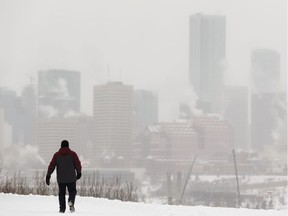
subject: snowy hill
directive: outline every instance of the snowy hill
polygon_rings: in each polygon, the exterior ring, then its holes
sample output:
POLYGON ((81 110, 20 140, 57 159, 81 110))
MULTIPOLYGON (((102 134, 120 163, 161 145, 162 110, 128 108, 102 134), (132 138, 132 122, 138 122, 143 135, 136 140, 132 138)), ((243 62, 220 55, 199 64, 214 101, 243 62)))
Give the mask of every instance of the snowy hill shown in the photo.
MULTIPOLYGON (((198 206, 193 207, 189 206, 174 206, 154 204, 123 202, 115 200, 100 199, 87 197, 82 197, 76 196, 76 206, 75 204, 76 211, 73 215, 86 216, 160 216, 233 216, 287 216, 287 210, 259 210, 243 209, 221 208, 198 206)), ((58 197, 52 196, 22 195, 5 194, 1 193, 0 196, 0 212, 1 216, 52 216, 59 215, 58 210, 58 197)), ((65 214, 71 214, 68 209, 65 214)))

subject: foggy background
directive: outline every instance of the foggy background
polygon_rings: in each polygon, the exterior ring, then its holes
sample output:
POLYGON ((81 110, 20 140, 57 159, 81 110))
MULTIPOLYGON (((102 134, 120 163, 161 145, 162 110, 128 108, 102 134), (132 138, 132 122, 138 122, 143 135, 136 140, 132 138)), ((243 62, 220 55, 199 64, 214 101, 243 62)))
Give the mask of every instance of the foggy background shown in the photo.
MULTIPOLYGON (((51 1, 1 1, 0 13, 1 39, 0 63, 1 71, 1 86, 7 86, 16 90, 19 94, 21 90, 29 81, 25 74, 36 76, 37 71, 51 69, 63 69, 80 71, 82 83, 81 96, 81 111, 92 114, 92 86, 98 83, 103 83, 109 80, 120 80, 124 83, 131 84, 136 87, 155 91, 159 94, 160 106, 160 120, 175 119, 177 115, 172 101, 182 94, 183 89, 187 85, 189 44, 189 16, 198 13, 222 15, 226 15, 226 55, 223 61, 225 72, 225 81, 230 84, 249 84, 250 60, 250 54, 251 50, 264 47, 275 49, 281 55, 281 59, 285 59, 286 45, 286 13, 285 1, 258 0, 254 1, 151 1, 71 1, 51 1), (108 73, 108 64, 110 68, 108 73)), ((281 60, 282 77, 284 81, 285 61, 281 60)))
MULTIPOLYGON (((116 171, 151 185, 165 177, 167 173, 187 173, 195 154, 199 155, 193 173, 196 181, 202 175, 235 175, 231 150, 235 149, 239 165, 239 172, 248 183, 247 176, 281 176, 281 190, 274 190, 274 196, 281 197, 279 193, 287 190, 287 78, 287 2, 283 0, 233 0, 155 0, 105 0, 60 0, 0 0, 0 151, 4 161, 4 169, 7 173, 17 171, 45 170, 53 155, 59 149, 62 138, 69 140, 71 149, 77 152, 86 171, 104 170, 112 173, 116 171)), ((266 184, 258 194, 266 194, 266 184)))

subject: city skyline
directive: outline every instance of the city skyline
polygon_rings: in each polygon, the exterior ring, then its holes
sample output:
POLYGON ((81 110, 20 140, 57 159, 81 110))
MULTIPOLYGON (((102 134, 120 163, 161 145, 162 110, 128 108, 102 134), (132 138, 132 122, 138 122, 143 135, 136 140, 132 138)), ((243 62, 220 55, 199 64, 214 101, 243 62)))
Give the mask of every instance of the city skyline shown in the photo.
MULTIPOLYGON (((281 56, 282 83, 284 82, 283 75, 286 68, 286 19, 286 2, 269 0, 248 2, 249 1, 234 2, 222 0, 216 3, 211 1, 192 1, 188 3, 184 1, 172 1, 168 3, 161 1, 140 1, 133 3, 128 0, 118 2, 110 0, 106 2, 88 1, 84 5, 78 1, 63 1, 55 7, 56 1, 25 1, 2 1, 0 25, 4 31, 0 38, 0 44, 2 48, 0 52, 0 85, 11 87, 19 93, 24 86, 28 83, 27 74, 35 75, 39 70, 57 69, 76 70, 82 74, 82 98, 81 111, 92 115, 92 105, 89 99, 92 95, 93 85, 102 84, 109 80, 118 81, 132 85, 137 89, 145 89, 155 91, 159 96, 159 118, 163 120, 171 120, 177 116, 178 108, 171 103, 184 94, 188 87, 188 48, 189 16, 198 13, 206 15, 222 15, 226 17, 227 25, 227 37, 226 58, 224 64, 226 82, 233 85, 238 84, 247 84, 249 79, 251 50, 258 48, 264 48, 275 49, 281 56), (261 10, 257 9, 261 4, 261 10), (20 78, 15 80, 15 76, 20 78)), ((193 90, 189 89, 191 95, 193 90)))
MULTIPOLYGON (((0 84, 2 91, 2 108, 10 111, 10 122, 6 119, 12 128, 12 143, 37 143, 33 137, 38 125, 33 122, 54 116, 60 118, 76 115, 82 118, 83 130, 91 126, 94 139, 89 135, 85 139, 86 146, 95 145, 102 148, 99 152, 110 151, 112 155, 121 148, 128 149, 133 139, 151 124, 176 121, 180 118, 187 121, 193 119, 197 116, 212 114, 232 124, 235 136, 230 145, 247 150, 261 144, 262 140, 251 143, 250 125, 253 119, 253 131, 265 129, 258 123, 264 117, 255 117, 262 104, 267 104, 272 97, 267 97, 268 102, 261 99, 263 95, 251 95, 250 91, 256 88, 264 93, 267 87, 278 86, 279 98, 285 96, 286 59, 284 24, 285 11, 280 7, 280 3, 273 4, 268 0, 261 4, 263 11, 255 11, 256 3, 249 5, 245 2, 233 5, 224 0, 220 0, 218 6, 196 1, 190 4, 170 4, 159 1, 150 9, 151 2, 140 1, 136 5, 127 0, 123 0, 118 9, 114 11, 110 4, 90 1, 83 5, 76 1, 67 1, 52 8, 54 2, 42 1, 43 5, 31 0, 20 9, 14 7, 20 3, 15 1, 4 4, 7 10, 14 10, 20 12, 11 15, 7 13, 3 15, 12 18, 6 23, 0 20, 0 25, 11 24, 2 37, 9 41, 3 45, 7 52, 0 51, 0 77, 0 84), (125 96, 114 90, 100 91, 96 94, 95 89, 107 86, 112 86, 117 83, 133 89, 125 96), (125 132, 127 136, 123 141, 127 146, 111 141, 113 136, 123 129, 123 125, 130 125, 125 132), (247 10, 248 17, 239 14, 233 15, 236 6, 247 10), (129 95, 129 105, 116 100, 129 95), (117 108, 122 105, 132 108, 122 113, 117 108), (127 117, 122 122, 116 117, 123 115, 127 117), (142 92, 141 99, 133 94, 142 92), (23 18, 23 25, 19 25, 19 18, 23 18), (28 51, 20 58, 16 58, 24 51, 28 51), (92 9, 99 10, 99 14, 95 15, 92 9), (37 119, 33 114, 33 110, 39 114, 37 119), (168 6, 162 12, 160 8, 164 5, 168 6), (7 84, 9 94, 4 92, 7 84), (11 93, 9 105, 4 101, 9 99, 11 93), (188 6, 198 6, 191 10, 188 6), (112 98, 107 102, 102 98, 112 98), (144 97, 144 91, 150 92, 144 97), (12 73, 19 66, 16 74, 12 73), (218 12, 219 5, 223 10, 218 12), (264 14, 271 13, 268 18, 264 14), (281 25, 275 29, 276 23, 281 25), (98 100, 97 108, 94 102, 98 100), (34 93, 38 98, 33 99, 34 93), (23 76, 16 79, 16 75, 23 76)), ((272 116, 267 131, 269 138, 265 138, 267 145, 285 140, 280 128, 286 128, 284 118, 286 110, 281 108, 283 99, 275 101, 279 105, 270 107, 276 113, 272 116)), ((271 111, 267 108, 262 116, 271 111)), ((117 155, 126 157, 123 152, 117 155)), ((134 139, 133 144, 140 146, 134 139)), ((84 137, 85 132, 78 131, 84 137)), ((11 130, 5 125, 5 130, 11 130)), ((199 135, 201 140, 202 135, 200 130, 199 135)), ((259 133, 253 133, 258 138, 259 133)), ((44 138, 42 145, 46 146, 44 138)))
POLYGON ((0 190, 4 193, 39 194, 55 194, 56 177, 51 175, 50 189, 45 186, 45 171, 52 166, 60 153, 65 161, 72 164, 70 156, 65 153, 70 149, 78 155, 82 168, 82 177, 77 188, 80 196, 92 196, 104 198, 111 193, 121 200, 129 201, 124 193, 126 185, 129 196, 133 193, 134 183, 137 201, 144 202, 183 205, 243 208, 285 210, 287 206, 287 80, 287 18, 288 4, 286 0, 130 0, 0 0, 0 190))

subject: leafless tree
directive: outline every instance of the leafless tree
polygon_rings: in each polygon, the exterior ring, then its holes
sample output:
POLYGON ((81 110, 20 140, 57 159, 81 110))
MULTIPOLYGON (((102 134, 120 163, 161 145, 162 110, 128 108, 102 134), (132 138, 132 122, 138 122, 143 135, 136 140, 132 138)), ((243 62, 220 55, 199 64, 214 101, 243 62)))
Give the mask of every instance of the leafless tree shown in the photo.
POLYGON ((4 160, 2 155, 0 151, 0 180, 1 180, 3 168, 4 166, 4 160))
POLYGON ((2 192, 3 177, 4 179, 3 171, 4 167, 3 169, 4 165, 4 161, 1 151, 0 152, 0 189, 2 192))

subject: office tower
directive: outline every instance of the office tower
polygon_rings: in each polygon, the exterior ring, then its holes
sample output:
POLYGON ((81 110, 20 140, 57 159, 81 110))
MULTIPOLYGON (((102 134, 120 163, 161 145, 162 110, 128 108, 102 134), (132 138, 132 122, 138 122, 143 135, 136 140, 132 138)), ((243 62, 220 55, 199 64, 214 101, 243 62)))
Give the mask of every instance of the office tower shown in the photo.
POLYGON ((37 101, 36 90, 36 86, 31 83, 30 85, 25 86, 22 92, 21 99, 21 105, 23 112, 23 143, 26 144, 35 145, 36 143, 36 125, 37 111, 36 113, 37 104, 36 99, 37 101))
POLYGON ((131 156, 132 130, 133 108, 133 87, 129 85, 124 85, 120 82, 110 82, 106 84, 94 86, 94 99, 93 104, 94 126, 93 128, 95 136, 94 141, 94 151, 95 159, 112 158, 117 158, 121 157, 128 158, 131 156))
POLYGON ((280 145, 287 145, 286 139, 287 127, 287 119, 286 121, 287 112, 286 105, 287 97, 286 93, 281 92, 277 93, 273 93, 251 94, 251 144, 253 149, 257 151, 261 151, 273 146, 280 145))
POLYGON ((224 118, 230 122, 234 129, 234 139, 235 147, 239 149, 246 150, 248 150, 248 134, 249 130, 248 117, 249 112, 248 114, 249 109, 248 108, 249 96, 248 87, 244 86, 228 86, 225 88, 224 101, 224 113, 223 111, 224 118))
POLYGON ((21 101, 20 97, 17 96, 15 91, 4 88, 0 88, 0 108, 4 110, 4 117, 6 124, 10 125, 11 126, 12 134, 12 144, 19 144, 22 142, 21 139, 23 131, 23 110, 21 106, 21 101))
POLYGON ((37 140, 39 147, 39 154, 44 160, 46 164, 49 163, 52 158, 54 153, 59 150, 62 140, 69 140, 69 147, 76 152, 77 152, 78 156, 83 156, 87 159, 87 145, 89 141, 89 127, 91 127, 88 122, 90 117, 84 116, 72 116, 74 117, 61 118, 63 117, 58 117, 39 119, 38 124, 37 136, 37 140))
POLYGON ((287 110, 286 106, 287 100, 287 93, 280 90, 282 89, 280 78, 280 55, 275 50, 267 49, 260 49, 252 51, 251 60, 251 131, 251 144, 253 149, 259 151, 265 150, 265 148, 277 145, 281 142, 287 143, 285 136, 287 129, 287 120, 286 122, 287 110))
POLYGON ((281 91, 280 72, 280 56, 278 52, 274 50, 270 49, 258 49, 252 51, 251 58, 251 93, 254 94, 266 93, 279 92, 281 91))
POLYGON ((224 86, 223 67, 223 63, 225 58, 226 40, 226 21, 225 16, 207 15, 200 14, 190 15, 190 31, 189 42, 190 40, 189 49, 189 76, 190 82, 199 98, 197 103, 197 107, 205 112, 217 113, 221 113, 222 109, 222 94, 224 86))
POLYGON ((5 122, 5 110, 0 108, 0 154, 4 152, 2 151, 7 147, 8 147, 12 145, 12 126, 5 122))
POLYGON ((151 124, 158 122, 158 100, 157 96, 150 91, 146 90, 135 90, 134 93, 134 103, 133 107, 134 117, 134 122, 135 126, 134 127, 136 137, 138 133, 138 132, 142 131, 144 128, 151 124))
POLYGON ((68 115, 72 115, 80 112, 80 73, 75 71, 61 70, 49 70, 45 71, 38 71, 38 117, 40 118, 59 117, 63 117, 68 115))

